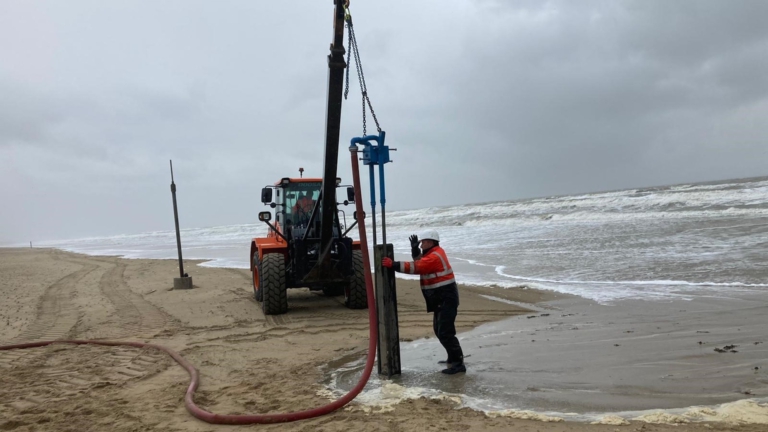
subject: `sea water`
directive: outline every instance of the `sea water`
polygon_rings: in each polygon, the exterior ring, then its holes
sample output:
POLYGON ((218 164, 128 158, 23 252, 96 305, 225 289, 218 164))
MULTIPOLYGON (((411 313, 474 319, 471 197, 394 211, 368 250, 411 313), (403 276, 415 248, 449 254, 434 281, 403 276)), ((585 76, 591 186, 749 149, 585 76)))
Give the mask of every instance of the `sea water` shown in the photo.
MULTIPOLYGON (((523 285, 577 295, 603 303, 625 299, 690 298, 692 292, 708 291, 726 296, 744 291, 761 291, 768 288, 768 178, 748 179, 608 192, 387 212, 387 239, 394 244, 396 259, 410 260, 408 236, 429 229, 437 230, 455 269, 458 281, 463 284, 509 287, 523 285)), ((267 235, 266 224, 258 223, 181 230, 184 258, 206 260, 202 266, 249 268, 250 238, 267 235)), ((170 231, 46 242, 38 244, 86 254, 115 255, 130 258, 172 259, 177 257, 175 232, 170 231)), ((368 217, 368 240, 372 239, 368 217)))

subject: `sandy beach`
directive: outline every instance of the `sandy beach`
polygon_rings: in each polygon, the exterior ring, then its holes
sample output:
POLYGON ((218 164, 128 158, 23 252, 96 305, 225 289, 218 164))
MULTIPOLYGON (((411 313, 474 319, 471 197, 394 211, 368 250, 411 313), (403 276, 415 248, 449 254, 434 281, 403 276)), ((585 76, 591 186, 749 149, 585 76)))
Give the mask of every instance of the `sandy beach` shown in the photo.
MULTIPOLYGON (((217 413, 248 414, 299 411, 328 403, 324 382, 328 369, 364 357, 367 346, 367 311, 345 309, 340 298, 330 298, 303 290, 289 290, 289 314, 265 317, 253 298, 250 271, 201 267, 189 260, 184 267, 194 279, 195 290, 171 291, 178 264, 171 260, 135 260, 81 255, 50 249, 0 249, 0 345, 58 339, 94 339, 151 342, 169 347, 181 353, 199 369, 202 382, 194 400, 202 407, 217 413)), ((153 350, 58 344, 42 348, 0 352, 0 430, 27 431, 69 431, 98 430, 131 431, 221 431, 235 427, 208 425, 187 414, 182 399, 188 383, 187 373, 165 354, 153 350)), ((766 424, 740 425, 721 420, 668 424, 647 422, 664 419, 598 424, 539 418, 520 412, 493 416, 457 405, 453 399, 411 398, 381 410, 356 403, 324 417, 287 424, 245 426, 237 429, 324 431, 377 430, 577 431, 766 431, 766 424)), ((495 289, 463 286, 457 326, 463 332, 512 317, 526 320, 532 333, 552 327, 555 316, 585 314, 585 303, 567 296, 529 289, 495 289), (540 314, 542 307, 558 313, 540 314)), ((432 336, 432 317, 425 312, 417 281, 398 280, 400 335, 405 342, 432 336)), ((636 328, 656 323, 658 317, 629 317, 636 328)), ((762 347, 755 343, 747 363, 765 358, 762 347)), ((644 345, 644 350, 669 350, 673 344, 644 345)), ((537 362, 537 356, 520 354, 513 361, 537 362)), ((591 348, 580 354, 594 353, 595 362, 605 356, 591 348)), ((538 339, 543 346, 550 335, 567 333, 551 331, 538 339)), ((632 338, 638 329, 617 329, 632 338)), ((762 376, 751 374, 752 383, 764 383, 762 376)), ((624 341, 611 344, 618 352, 624 341)), ((606 379, 588 374, 581 379, 606 379)), ((752 333, 743 339, 759 342, 752 333)), ((730 328, 734 323, 724 322, 723 328, 730 328)), ((630 370, 617 372, 631 376, 630 370)))

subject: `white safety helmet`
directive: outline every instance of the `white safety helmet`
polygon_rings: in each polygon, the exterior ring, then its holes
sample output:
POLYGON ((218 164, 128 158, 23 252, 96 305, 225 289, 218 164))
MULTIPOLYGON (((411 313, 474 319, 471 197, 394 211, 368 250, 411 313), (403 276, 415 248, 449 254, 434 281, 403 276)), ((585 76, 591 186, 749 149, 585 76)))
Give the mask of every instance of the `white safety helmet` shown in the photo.
POLYGON ((438 232, 434 230, 429 230, 425 231, 419 235, 419 239, 420 241, 425 240, 432 240, 438 242, 440 241, 440 238, 438 232))

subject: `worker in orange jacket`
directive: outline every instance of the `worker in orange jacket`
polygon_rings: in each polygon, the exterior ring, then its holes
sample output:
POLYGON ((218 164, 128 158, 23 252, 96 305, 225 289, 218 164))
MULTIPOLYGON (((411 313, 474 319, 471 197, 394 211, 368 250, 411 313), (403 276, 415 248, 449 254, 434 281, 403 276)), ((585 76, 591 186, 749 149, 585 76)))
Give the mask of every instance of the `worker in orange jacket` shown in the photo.
POLYGON ((447 360, 438 362, 447 364, 447 368, 441 371, 446 374, 455 374, 467 371, 463 361, 463 351, 456 336, 455 321, 459 304, 459 295, 453 272, 445 252, 439 245, 439 234, 435 231, 431 230, 422 234, 421 239, 414 234, 410 238, 414 262, 397 262, 387 257, 382 258, 382 265, 398 272, 409 274, 419 274, 421 287, 426 303, 428 312, 433 312, 433 327, 435 334, 448 354, 447 360))
POLYGON ((316 202, 314 201, 305 190, 301 195, 292 209, 296 219, 296 224, 305 223, 309 223, 309 218, 316 202))

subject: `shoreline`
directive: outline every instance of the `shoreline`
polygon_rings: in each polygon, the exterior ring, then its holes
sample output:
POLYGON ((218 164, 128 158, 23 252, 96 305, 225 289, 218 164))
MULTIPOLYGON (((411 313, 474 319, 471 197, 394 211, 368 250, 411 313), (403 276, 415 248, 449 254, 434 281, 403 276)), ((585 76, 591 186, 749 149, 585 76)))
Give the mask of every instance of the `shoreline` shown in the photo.
MULTIPOLYGON (((760 314, 738 314, 729 306, 720 308, 740 320, 737 325, 721 318, 708 321, 700 317, 691 302, 677 301, 662 306, 645 303, 646 309, 634 304, 605 306, 577 299, 564 299, 546 303, 540 311, 485 324, 461 334, 462 346, 474 356, 466 361, 472 377, 451 388, 428 374, 436 358, 424 353, 437 344, 424 338, 400 349, 404 364, 404 376, 392 382, 407 389, 422 388, 424 394, 445 398, 459 398, 460 404, 493 415, 518 415, 521 411, 556 419, 583 422, 610 421, 622 423, 634 419, 675 424, 724 421, 768 424, 768 379, 763 368, 766 363, 760 314), (671 315, 681 306, 689 309, 666 321, 658 318, 671 315), (484 392, 491 387, 505 387, 504 391, 484 392), (658 309, 655 316, 647 311, 648 306, 658 309), (722 346, 732 346, 731 351, 723 353, 722 346)), ((391 387, 383 405, 394 403, 398 397, 414 397, 413 392, 391 387)), ((360 366, 337 381, 345 391, 359 374, 360 366)), ((717 303, 697 305, 711 315, 717 303)), ((373 407, 382 404, 372 400, 373 407)))
MULTIPOLYGON (((326 399, 316 396, 322 388, 323 366, 337 364, 340 358, 364 354, 367 341, 367 312, 345 309, 338 298, 329 298, 300 289, 289 290, 289 314, 264 317, 252 297, 250 271, 199 266, 194 260, 185 260, 185 268, 194 279, 195 290, 170 291, 178 270, 176 260, 129 259, 78 254, 51 249, 0 249, 0 328, 4 343, 50 339, 83 338, 151 341, 176 349, 200 370, 202 382, 195 399, 202 407, 223 413, 286 412, 316 407, 326 399)), ((223 430, 232 428, 203 424, 187 414, 180 400, 187 383, 186 373, 163 355, 126 348, 109 349, 58 345, 45 348, 0 353, 0 370, 8 384, 0 390, 0 428, 24 431, 43 427, 48 430, 107 428, 114 430, 223 430)), ((480 411, 458 407, 451 401, 419 398, 401 401, 386 412, 365 412, 362 405, 353 401, 350 408, 319 418, 291 424, 252 426, 259 429, 292 430, 310 428, 334 431, 395 427, 406 430, 471 428, 481 431, 520 430, 561 431, 614 430, 616 426, 571 422, 551 423, 529 420, 512 413, 492 418, 480 411)), ((484 324, 493 325, 516 315, 518 321, 531 323, 520 303, 550 307, 549 303, 567 303, 571 297, 547 291, 463 286, 456 330, 467 333, 484 324)), ((401 340, 419 340, 431 336, 431 314, 426 314, 417 281, 397 280, 401 340)), ((734 426, 723 423, 694 423, 677 427, 633 422, 655 431, 761 430, 765 425, 734 426)))

